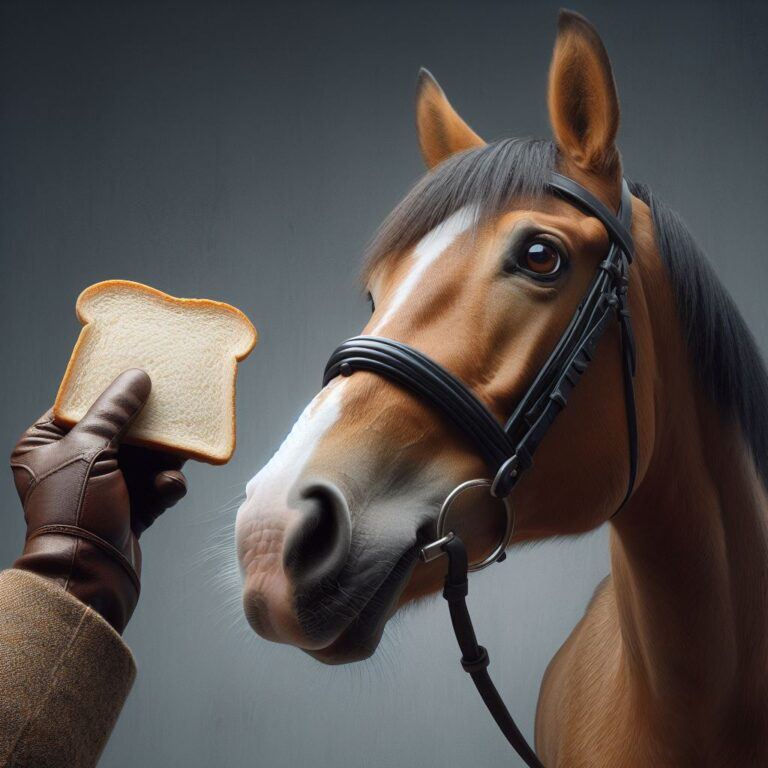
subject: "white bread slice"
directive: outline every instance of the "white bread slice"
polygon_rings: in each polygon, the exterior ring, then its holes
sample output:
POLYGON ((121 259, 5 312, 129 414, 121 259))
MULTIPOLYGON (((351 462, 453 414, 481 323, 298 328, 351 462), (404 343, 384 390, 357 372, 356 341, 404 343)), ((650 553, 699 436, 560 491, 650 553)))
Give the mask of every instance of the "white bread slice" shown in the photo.
POLYGON ((107 385, 122 371, 134 367, 144 369, 152 379, 152 390, 147 404, 129 431, 127 442, 170 451, 215 464, 227 463, 235 450, 235 389, 237 361, 244 359, 257 343, 257 332, 246 316, 231 305, 204 299, 179 299, 139 283, 122 280, 110 280, 87 287, 78 297, 76 308, 78 318, 83 326, 59 389, 54 406, 54 419, 68 426, 76 424, 107 385))

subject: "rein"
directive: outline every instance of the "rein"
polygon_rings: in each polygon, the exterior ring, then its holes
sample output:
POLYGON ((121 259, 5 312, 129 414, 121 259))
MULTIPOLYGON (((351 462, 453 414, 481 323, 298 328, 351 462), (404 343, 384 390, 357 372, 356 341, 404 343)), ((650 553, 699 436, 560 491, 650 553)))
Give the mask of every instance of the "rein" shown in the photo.
POLYGON ((584 187, 566 176, 552 172, 547 183, 549 190, 603 223, 610 237, 610 247, 560 339, 504 425, 462 381, 415 348, 392 339, 370 336, 356 336, 342 343, 331 355, 324 373, 323 385, 340 375, 347 376, 361 369, 388 378, 431 404, 467 436, 494 472, 492 480, 472 480, 459 486, 445 499, 437 523, 437 539, 423 547, 420 554, 425 563, 445 554, 449 562, 443 593, 448 604, 453 628, 462 654, 461 665, 470 675, 483 700, 505 737, 530 768, 544 768, 519 730, 487 672, 489 661, 488 652, 478 644, 466 603, 469 573, 503 560, 514 531, 514 518, 508 498, 523 472, 532 466, 534 453, 592 360, 611 319, 615 316, 621 329, 622 371, 628 438, 629 468, 627 490, 615 516, 631 496, 637 475, 638 439, 633 379, 636 366, 636 353, 628 306, 628 277, 633 254, 631 197, 626 181, 622 181, 621 201, 617 216, 584 187), (478 564, 470 564, 464 544, 446 524, 449 510, 459 495, 476 486, 487 486, 491 495, 504 503, 506 522, 504 534, 493 552, 478 564))

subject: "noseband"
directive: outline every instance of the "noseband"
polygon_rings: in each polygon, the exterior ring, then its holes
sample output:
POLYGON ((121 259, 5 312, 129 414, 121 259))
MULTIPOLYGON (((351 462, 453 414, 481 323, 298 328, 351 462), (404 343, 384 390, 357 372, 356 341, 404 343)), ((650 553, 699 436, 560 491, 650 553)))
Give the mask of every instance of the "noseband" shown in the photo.
POLYGON ((637 473, 637 429, 633 379, 636 364, 634 340, 628 308, 628 276, 633 254, 631 197, 626 181, 622 182, 621 203, 616 216, 597 198, 574 180, 553 171, 547 183, 549 191, 602 222, 610 237, 610 246, 567 327, 505 424, 501 423, 462 381, 415 348, 391 339, 362 335, 345 341, 333 352, 326 366, 323 383, 362 370, 378 374, 407 389, 436 408, 472 441, 494 474, 491 481, 468 481, 454 490, 443 505, 437 527, 437 539, 420 550, 426 562, 444 554, 448 556, 448 568, 443 595, 448 602, 455 633, 462 652, 462 667, 469 673, 500 729, 530 768, 543 767, 520 732, 487 673, 488 654, 477 642, 466 604, 468 570, 477 570, 503 559, 513 532, 513 518, 506 500, 523 473, 533 464, 533 455, 594 356, 598 344, 613 316, 617 318, 621 330, 623 384, 629 447, 628 489, 614 516, 631 496, 637 473), (445 527, 446 511, 457 494, 477 483, 486 483, 492 496, 505 500, 507 516, 505 536, 492 554, 476 566, 469 566, 463 542, 445 527))

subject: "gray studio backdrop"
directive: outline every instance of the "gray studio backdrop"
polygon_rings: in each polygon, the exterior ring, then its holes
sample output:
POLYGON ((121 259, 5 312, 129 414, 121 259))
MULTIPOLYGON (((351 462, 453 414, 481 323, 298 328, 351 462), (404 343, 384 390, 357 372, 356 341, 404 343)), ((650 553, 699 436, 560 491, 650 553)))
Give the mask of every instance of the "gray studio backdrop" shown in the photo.
MULTIPOLYGON (((336 342, 360 329, 368 310, 355 282, 360 255, 373 230, 422 171, 413 125, 413 89, 418 66, 428 66, 475 129, 485 136, 548 135, 544 92, 558 5, 548 2, 274 3, 22 2, 0 3, 0 359, 3 371, 0 446, 7 453, 19 432, 51 402, 79 329, 73 306, 80 289, 103 278, 137 279, 177 295, 223 299, 243 309, 260 329, 261 343, 239 372, 238 452, 225 468, 189 464, 190 496, 146 534, 142 601, 125 635, 138 661, 139 677, 101 763, 108 768, 179 766, 189 767, 517 766, 459 666, 445 607, 434 600, 394 620, 372 661, 346 668, 323 668, 294 649, 268 644, 250 633, 240 613, 231 528, 244 483, 270 456, 319 385, 323 363, 336 342)), ((620 140, 628 175, 648 182, 686 218, 741 307, 764 350, 768 323, 767 47, 768 13, 764 3, 578 3, 575 7, 597 23, 614 62, 624 112, 620 140)), ((528 549, 473 579, 472 606, 500 685, 526 734, 531 734, 538 687, 546 664, 579 617, 608 564, 606 531, 528 549)), ((0 475, 0 566, 10 565, 23 542, 23 522, 9 472, 0 475)))

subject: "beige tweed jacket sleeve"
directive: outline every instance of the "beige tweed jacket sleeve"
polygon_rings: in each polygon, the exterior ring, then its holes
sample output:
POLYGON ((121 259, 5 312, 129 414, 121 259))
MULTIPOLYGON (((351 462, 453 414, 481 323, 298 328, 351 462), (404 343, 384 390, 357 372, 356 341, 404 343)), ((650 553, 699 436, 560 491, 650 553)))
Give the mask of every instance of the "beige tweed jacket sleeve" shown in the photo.
POLYGON ((0 768, 85 768, 95 765, 112 730, 135 677, 135 663, 129 650, 120 637, 102 617, 51 582, 25 571, 12 569, 0 572, 0 768))

